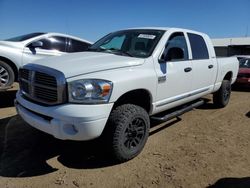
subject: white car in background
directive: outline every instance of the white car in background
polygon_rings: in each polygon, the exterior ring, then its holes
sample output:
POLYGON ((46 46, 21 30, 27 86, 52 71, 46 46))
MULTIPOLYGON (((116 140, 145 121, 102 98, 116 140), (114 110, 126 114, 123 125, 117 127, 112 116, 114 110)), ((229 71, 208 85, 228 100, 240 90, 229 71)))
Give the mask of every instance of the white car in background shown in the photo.
POLYGON ((33 33, 12 38, 0 42, 0 88, 11 86, 13 82, 17 80, 18 76, 18 69, 24 65, 32 62, 35 60, 51 56, 58 56, 66 53, 81 52, 86 50, 91 44, 91 42, 75 37, 68 35, 57 33, 43 33, 33 33))

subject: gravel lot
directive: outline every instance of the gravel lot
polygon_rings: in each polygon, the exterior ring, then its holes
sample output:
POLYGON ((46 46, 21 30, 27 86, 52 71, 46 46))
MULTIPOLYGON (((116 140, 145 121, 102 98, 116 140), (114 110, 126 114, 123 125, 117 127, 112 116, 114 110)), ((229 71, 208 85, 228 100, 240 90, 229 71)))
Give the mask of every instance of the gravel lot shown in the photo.
POLYGON ((250 91, 233 91, 229 105, 223 109, 215 109, 210 102, 197 109, 182 115, 180 120, 173 120, 169 122, 153 126, 147 143, 143 151, 137 158, 122 164, 115 164, 106 154, 101 143, 97 141, 87 142, 80 142, 60 141, 29 126, 17 115, 13 105, 16 90, 15 88, 9 91, 0 93, 0 187, 69 187, 181 187, 185 188, 208 187, 250 187, 250 91))

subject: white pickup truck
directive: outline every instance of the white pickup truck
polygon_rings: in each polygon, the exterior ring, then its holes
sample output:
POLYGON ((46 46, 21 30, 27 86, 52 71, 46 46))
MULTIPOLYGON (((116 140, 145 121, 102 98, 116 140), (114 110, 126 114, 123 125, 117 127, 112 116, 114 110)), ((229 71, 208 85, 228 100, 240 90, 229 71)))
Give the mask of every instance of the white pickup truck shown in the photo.
POLYGON ((54 56, 58 56, 66 53, 81 52, 86 50, 91 44, 91 42, 72 36, 59 33, 32 33, 0 41, 0 90, 12 85, 14 81, 18 81, 18 69, 25 64, 33 62, 32 61, 47 57, 54 56))
POLYGON ((205 95, 213 93, 214 104, 221 108, 228 104, 231 90, 231 84, 235 82, 238 70, 238 62, 236 57, 216 59, 214 49, 209 37, 205 34, 189 30, 174 28, 137 28, 118 31, 109 34, 98 41, 89 48, 88 52, 49 58, 45 60, 39 60, 32 64, 25 65, 20 71, 20 90, 17 94, 16 105, 17 110, 21 117, 33 127, 50 134, 59 139, 72 140, 90 140, 104 135, 109 146, 115 158, 120 162, 129 160, 138 155, 143 148, 148 138, 150 126, 150 117, 156 119, 165 121, 201 104, 200 101, 193 103, 189 106, 171 113, 158 116, 159 113, 190 102, 200 98, 205 95))

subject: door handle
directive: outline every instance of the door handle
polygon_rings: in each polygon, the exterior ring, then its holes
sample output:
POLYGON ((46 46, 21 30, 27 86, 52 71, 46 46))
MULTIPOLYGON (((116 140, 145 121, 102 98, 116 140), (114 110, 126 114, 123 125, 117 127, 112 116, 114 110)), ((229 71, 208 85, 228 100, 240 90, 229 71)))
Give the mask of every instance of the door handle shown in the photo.
POLYGON ((213 65, 209 65, 208 68, 211 69, 213 68, 213 65))
POLYGON ((188 67, 184 69, 185 72, 189 72, 193 69, 190 67, 188 67))

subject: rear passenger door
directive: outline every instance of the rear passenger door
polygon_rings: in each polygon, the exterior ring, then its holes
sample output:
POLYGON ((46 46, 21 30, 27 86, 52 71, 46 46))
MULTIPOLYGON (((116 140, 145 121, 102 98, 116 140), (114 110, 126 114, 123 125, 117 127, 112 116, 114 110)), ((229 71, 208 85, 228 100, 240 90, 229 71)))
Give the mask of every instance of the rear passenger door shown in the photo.
POLYGON ((216 62, 214 58, 213 59, 209 53, 209 52, 206 41, 205 40, 201 35, 191 33, 187 33, 190 44, 192 53, 193 76, 192 91, 196 94, 200 94, 204 92, 208 92, 209 90, 213 88, 214 80, 215 82, 216 70, 216 62))

